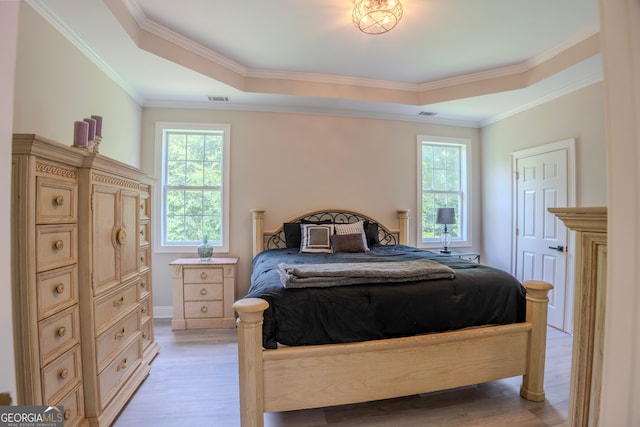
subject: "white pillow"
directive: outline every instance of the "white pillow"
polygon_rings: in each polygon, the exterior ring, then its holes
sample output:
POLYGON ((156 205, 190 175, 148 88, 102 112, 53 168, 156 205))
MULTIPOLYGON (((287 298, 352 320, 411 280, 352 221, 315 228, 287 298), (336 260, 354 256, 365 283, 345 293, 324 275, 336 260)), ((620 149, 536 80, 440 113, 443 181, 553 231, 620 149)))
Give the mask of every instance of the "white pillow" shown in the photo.
POLYGON ((353 223, 335 223, 335 230, 336 234, 340 235, 347 234, 359 234, 362 236, 364 248, 368 251, 369 249, 367 242, 367 237, 364 228, 364 221, 360 221, 353 223))
POLYGON ((300 252, 313 253, 332 253, 330 236, 334 233, 334 228, 333 224, 301 224, 301 243, 300 252))

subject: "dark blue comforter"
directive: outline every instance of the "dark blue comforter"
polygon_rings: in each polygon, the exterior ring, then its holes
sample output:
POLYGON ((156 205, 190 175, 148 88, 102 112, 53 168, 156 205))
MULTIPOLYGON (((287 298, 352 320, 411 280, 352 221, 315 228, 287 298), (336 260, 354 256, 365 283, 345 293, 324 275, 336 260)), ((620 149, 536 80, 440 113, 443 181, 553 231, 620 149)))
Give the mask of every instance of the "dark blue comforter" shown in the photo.
POLYGON ((400 245, 379 245, 364 253, 317 254, 299 253, 297 249, 275 249, 260 253, 254 258, 251 286, 246 297, 264 298, 270 304, 265 313, 263 328, 263 344, 265 348, 275 348, 278 342, 285 345, 304 345, 352 342, 406 336, 492 324, 506 324, 524 321, 526 291, 514 277, 503 271, 440 254, 400 245), (455 271, 455 278, 403 283, 358 285, 323 288, 284 289, 276 267, 280 263, 360 262, 410 260, 418 258, 428 258, 449 266, 455 271))

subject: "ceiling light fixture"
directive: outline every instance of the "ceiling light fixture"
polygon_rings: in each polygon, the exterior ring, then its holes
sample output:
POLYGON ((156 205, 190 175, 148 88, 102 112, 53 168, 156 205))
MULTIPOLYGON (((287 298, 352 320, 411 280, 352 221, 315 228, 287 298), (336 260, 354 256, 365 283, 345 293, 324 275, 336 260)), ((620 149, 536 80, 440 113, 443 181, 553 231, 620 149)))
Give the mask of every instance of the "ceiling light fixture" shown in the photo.
POLYGON ((394 28, 401 19, 403 12, 402 6, 399 0, 356 0, 352 15, 352 19, 355 26, 361 31, 367 34, 382 34, 387 32, 394 28))

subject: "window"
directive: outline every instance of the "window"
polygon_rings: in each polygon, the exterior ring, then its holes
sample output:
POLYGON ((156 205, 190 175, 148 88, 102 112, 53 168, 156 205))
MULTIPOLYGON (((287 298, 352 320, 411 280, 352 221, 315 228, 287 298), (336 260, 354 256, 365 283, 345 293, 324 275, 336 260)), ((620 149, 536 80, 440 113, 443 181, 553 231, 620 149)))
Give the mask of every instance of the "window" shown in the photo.
POLYGON ((440 239, 443 229, 443 224, 436 224, 437 208, 455 208, 456 223, 447 227, 452 237, 452 246, 470 246, 470 242, 467 237, 469 233, 468 214, 469 197, 468 190, 468 157, 470 149, 470 140, 438 137, 418 136, 418 147, 419 195, 418 199, 419 219, 418 247, 440 247, 440 239))
POLYGON ((165 123, 157 123, 156 128, 157 146, 161 153, 161 188, 160 205, 161 219, 160 246, 155 248, 160 252, 193 252, 193 247, 199 245, 205 237, 214 248, 214 252, 228 252, 229 244, 229 231, 228 199, 230 125, 220 125, 165 123))

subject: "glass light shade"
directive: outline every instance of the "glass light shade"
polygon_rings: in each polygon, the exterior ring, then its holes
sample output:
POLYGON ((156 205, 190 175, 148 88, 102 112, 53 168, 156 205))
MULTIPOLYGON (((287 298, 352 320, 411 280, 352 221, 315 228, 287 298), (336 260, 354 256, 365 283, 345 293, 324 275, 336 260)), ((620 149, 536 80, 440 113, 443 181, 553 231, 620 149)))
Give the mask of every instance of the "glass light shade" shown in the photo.
POLYGON ((361 31, 367 34, 380 34, 385 33, 394 28, 401 19, 403 11, 402 6, 399 0, 357 0, 352 13, 352 20, 355 26, 361 31))

